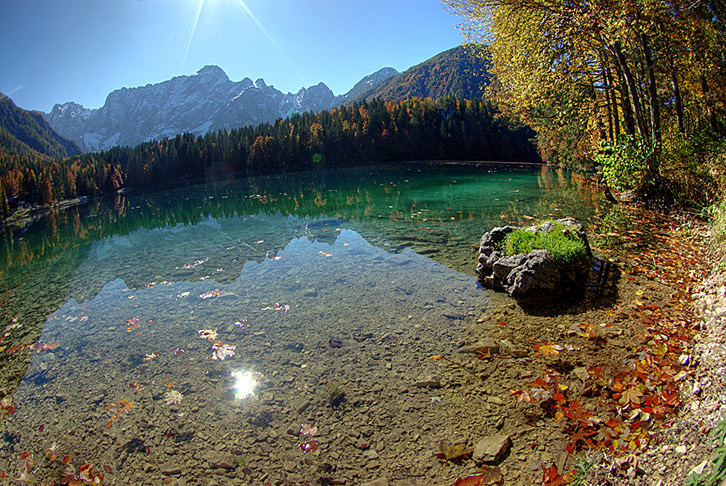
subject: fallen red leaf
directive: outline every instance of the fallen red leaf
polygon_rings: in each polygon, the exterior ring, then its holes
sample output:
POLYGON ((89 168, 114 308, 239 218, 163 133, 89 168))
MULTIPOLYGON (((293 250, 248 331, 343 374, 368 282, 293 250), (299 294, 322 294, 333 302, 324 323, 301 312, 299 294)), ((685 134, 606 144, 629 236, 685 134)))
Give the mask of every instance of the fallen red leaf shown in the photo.
POLYGON ((458 477, 453 486, 482 486, 482 479, 483 475, 479 474, 480 475, 474 475, 463 478, 458 477))
POLYGON ((305 453, 310 452, 312 452, 318 449, 319 445, 317 441, 316 440, 312 440, 301 444, 299 446, 301 450, 305 453))

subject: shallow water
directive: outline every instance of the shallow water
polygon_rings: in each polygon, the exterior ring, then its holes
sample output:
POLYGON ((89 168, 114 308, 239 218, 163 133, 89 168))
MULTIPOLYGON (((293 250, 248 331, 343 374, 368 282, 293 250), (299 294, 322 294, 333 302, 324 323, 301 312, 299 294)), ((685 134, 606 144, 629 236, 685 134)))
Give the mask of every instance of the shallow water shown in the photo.
MULTIPOLYGON (((21 233, 5 233, 3 289, 6 336, 44 322, 27 371, 14 396, 17 411, 8 418, 0 456, 0 470, 16 476, 25 472, 35 481, 62 478, 66 454, 76 471, 89 462, 108 484, 161 484, 167 477, 184 484, 259 484, 284 480, 292 484, 320 484, 324 480, 347 479, 351 485, 380 477, 408 479, 432 471, 439 440, 463 433, 478 424, 460 420, 475 404, 456 399, 456 382, 445 382, 432 355, 453 353, 463 341, 462 331, 485 311, 490 300, 473 278, 474 244, 493 226, 567 214, 585 221, 597 216, 599 200, 593 191, 568 175, 522 167, 457 167, 409 168, 316 173, 220 183, 148 195, 122 195, 51 215, 21 233), (251 377, 254 393, 242 391, 234 374, 251 377), (301 425, 317 427, 317 434, 301 434, 301 425)), ((448 469, 428 484, 450 484, 458 472, 448 469)))

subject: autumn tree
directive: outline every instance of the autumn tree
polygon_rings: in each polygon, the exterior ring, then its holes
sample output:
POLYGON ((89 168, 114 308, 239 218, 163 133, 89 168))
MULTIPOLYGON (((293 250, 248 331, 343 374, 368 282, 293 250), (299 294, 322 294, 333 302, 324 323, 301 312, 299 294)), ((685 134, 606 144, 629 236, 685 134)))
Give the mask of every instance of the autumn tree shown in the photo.
MULTIPOLYGON (((451 9, 464 17, 464 33, 481 55, 490 59, 496 80, 491 91, 502 108, 537 130, 539 149, 545 159, 563 161, 571 164, 592 159, 592 154, 604 145, 617 155, 619 150, 637 150, 643 163, 635 172, 641 176, 633 185, 641 191, 660 183, 663 148, 673 144, 674 133, 695 133, 705 129, 716 132, 723 128, 726 96, 726 40, 721 2, 646 0, 445 0, 451 9), (666 144, 664 134, 670 137, 666 144)), ((617 157, 601 159, 617 166, 617 157)))

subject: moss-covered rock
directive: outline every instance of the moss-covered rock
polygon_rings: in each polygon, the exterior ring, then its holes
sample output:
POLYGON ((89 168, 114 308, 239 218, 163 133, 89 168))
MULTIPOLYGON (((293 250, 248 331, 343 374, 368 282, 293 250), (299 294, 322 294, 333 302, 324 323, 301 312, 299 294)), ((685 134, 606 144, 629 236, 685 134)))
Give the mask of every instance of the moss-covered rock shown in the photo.
POLYGON ((524 304, 554 304, 559 300, 576 298, 584 292, 591 260, 591 252, 583 226, 574 218, 565 218, 555 221, 549 221, 527 228, 519 228, 511 226, 498 227, 483 235, 480 245, 479 263, 476 269, 480 283, 487 288, 507 291, 511 297, 524 304))

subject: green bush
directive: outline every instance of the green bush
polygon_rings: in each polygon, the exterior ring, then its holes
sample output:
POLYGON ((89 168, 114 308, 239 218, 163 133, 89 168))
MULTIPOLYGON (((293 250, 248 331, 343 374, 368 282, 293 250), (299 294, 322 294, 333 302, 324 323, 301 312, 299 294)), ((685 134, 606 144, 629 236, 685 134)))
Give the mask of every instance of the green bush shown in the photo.
POLYGON ((726 143, 723 136, 705 131, 697 131, 689 134, 675 133, 668 133, 664 134, 661 150, 661 161, 660 170, 662 175, 668 182, 669 188, 682 207, 706 207, 713 204, 726 189, 726 143))
POLYGON ((598 151, 595 156, 595 161, 601 168, 604 179, 611 188, 624 191, 641 189, 648 182, 648 166, 654 156, 654 151, 641 139, 634 137, 627 137, 616 143, 602 142, 598 151))
POLYGON ((554 222, 549 222, 556 227, 552 232, 548 233, 544 232, 533 233, 522 229, 516 230, 506 236, 504 243, 504 250, 507 255, 525 254, 537 249, 542 249, 549 250, 553 255, 553 259, 556 264, 563 266, 572 265, 578 258, 587 257, 587 249, 583 241, 576 237, 562 224, 554 222))

